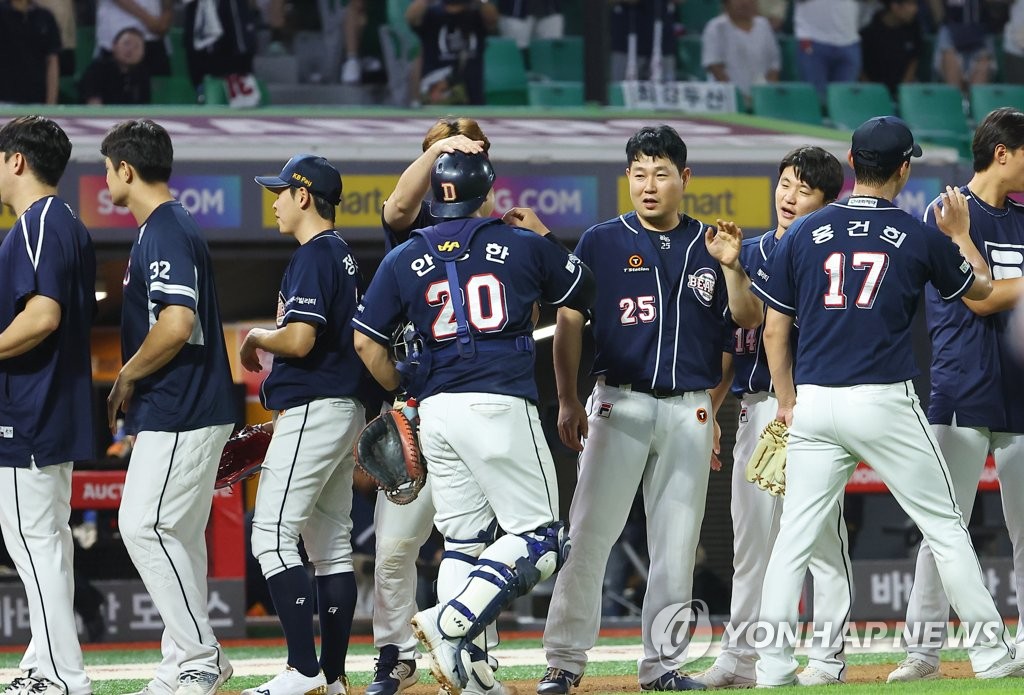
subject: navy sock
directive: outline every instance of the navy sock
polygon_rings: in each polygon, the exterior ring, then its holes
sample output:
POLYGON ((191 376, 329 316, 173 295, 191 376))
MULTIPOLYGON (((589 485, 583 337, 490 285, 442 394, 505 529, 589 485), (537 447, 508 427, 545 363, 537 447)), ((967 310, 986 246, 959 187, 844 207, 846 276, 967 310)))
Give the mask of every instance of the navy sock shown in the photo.
POLYGON ((345 666, 357 597, 357 588, 353 571, 316 577, 321 637, 321 649, 320 666, 330 684, 345 674, 345 666))
POLYGON ((299 566, 290 568, 269 578, 267 584, 282 626, 288 647, 288 665, 308 677, 314 676, 319 672, 314 639, 312 586, 304 567, 299 566))

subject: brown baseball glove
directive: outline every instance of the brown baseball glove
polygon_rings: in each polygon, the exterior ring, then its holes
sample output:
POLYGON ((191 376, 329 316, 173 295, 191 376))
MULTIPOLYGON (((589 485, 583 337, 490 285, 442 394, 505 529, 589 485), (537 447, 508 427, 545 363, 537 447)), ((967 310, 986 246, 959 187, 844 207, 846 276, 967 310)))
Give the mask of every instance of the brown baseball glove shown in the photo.
POLYGON ((407 504, 416 498, 426 479, 426 470, 422 462, 414 428, 407 417, 401 410, 393 409, 385 412, 368 423, 357 439, 355 453, 357 463, 377 484, 391 502, 402 505, 407 504))

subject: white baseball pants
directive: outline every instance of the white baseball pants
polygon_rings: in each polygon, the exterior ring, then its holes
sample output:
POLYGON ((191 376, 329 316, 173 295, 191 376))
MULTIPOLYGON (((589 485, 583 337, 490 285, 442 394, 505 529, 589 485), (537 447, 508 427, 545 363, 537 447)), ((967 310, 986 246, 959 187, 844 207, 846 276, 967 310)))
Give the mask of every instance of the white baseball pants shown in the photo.
POLYGON ((761 620, 773 628, 776 639, 761 650, 756 670, 758 685, 784 685, 793 683, 797 667, 792 641, 779 633, 784 629, 795 631, 798 620, 798 600, 808 562, 821 531, 860 459, 869 462, 929 542, 950 601, 962 622, 992 625, 994 639, 980 640, 968 650, 975 673, 1003 664, 1011 658, 1009 636, 990 594, 986 589, 971 541, 953 493, 949 472, 910 381, 897 383, 846 387, 800 386, 789 440, 787 470, 787 492, 779 532, 765 576, 761 602, 761 620))

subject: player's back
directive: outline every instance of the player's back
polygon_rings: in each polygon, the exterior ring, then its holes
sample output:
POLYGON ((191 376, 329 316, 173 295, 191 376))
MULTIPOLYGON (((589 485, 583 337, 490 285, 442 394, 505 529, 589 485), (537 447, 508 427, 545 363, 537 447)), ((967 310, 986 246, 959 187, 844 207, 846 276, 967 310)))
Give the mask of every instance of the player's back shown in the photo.
POLYGON ((911 322, 926 281, 932 280, 947 301, 967 291, 974 278, 969 264, 961 258, 955 245, 938 230, 929 228, 884 199, 856 195, 845 202, 834 203, 797 221, 777 246, 767 267, 757 272, 755 282, 769 302, 798 317, 801 332, 796 358, 796 384, 843 385, 901 382, 916 375, 910 336, 911 322), (781 274, 789 277, 789 288, 772 282, 771 277, 781 274))

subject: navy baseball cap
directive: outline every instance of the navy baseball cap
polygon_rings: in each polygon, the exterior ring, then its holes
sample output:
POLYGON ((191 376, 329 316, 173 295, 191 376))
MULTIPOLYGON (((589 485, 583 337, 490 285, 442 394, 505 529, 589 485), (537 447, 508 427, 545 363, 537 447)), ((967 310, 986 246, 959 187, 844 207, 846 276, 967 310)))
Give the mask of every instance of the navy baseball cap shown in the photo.
POLYGON ((472 154, 457 151, 443 154, 436 161, 431 172, 431 183, 433 199, 430 205, 430 211, 433 216, 446 219, 450 218, 467 217, 481 207, 492 187, 495 179, 495 173, 486 153, 472 154))
POLYGON ((306 188, 314 195, 322 198, 331 204, 336 206, 340 203, 342 190, 342 180, 339 171, 323 157, 310 154, 300 154, 292 157, 286 164, 278 176, 260 176, 254 177, 255 182, 269 190, 278 190, 289 187, 306 188))
POLYGON ((880 116, 868 120, 853 132, 851 152, 855 161, 868 166, 892 166, 922 155, 921 147, 915 143, 913 135, 907 124, 900 118, 893 116, 880 116))

